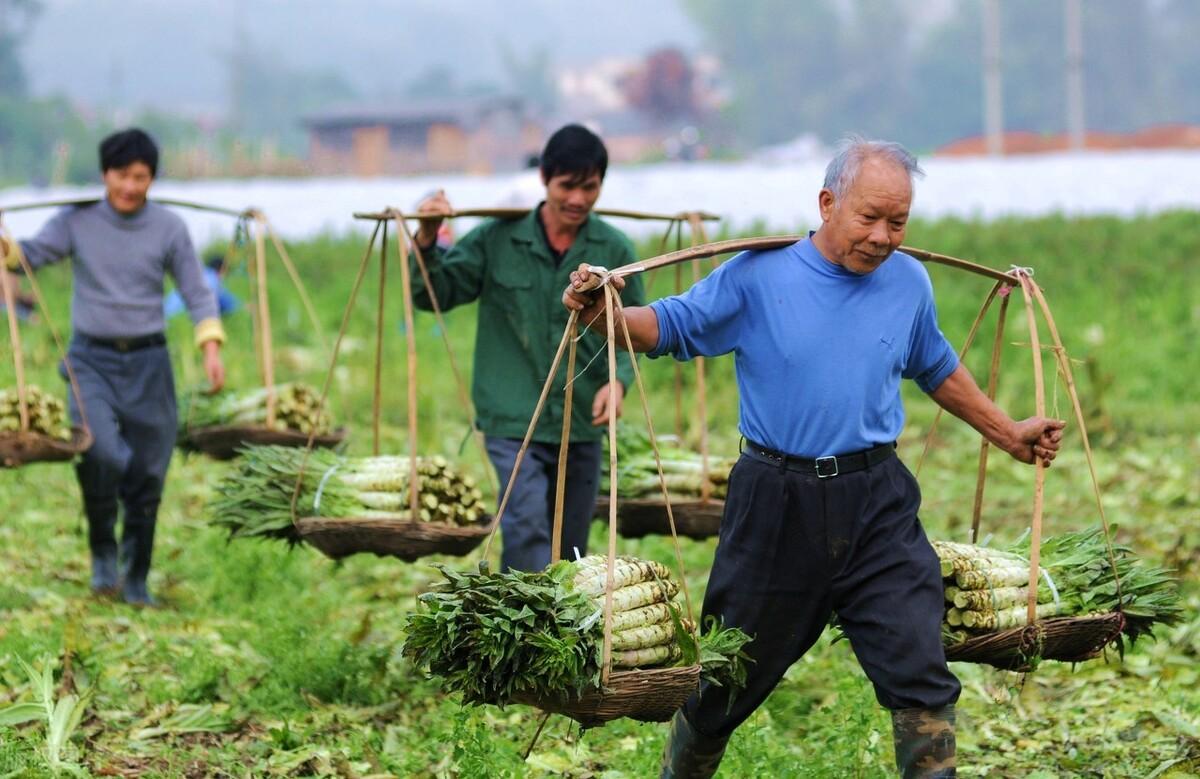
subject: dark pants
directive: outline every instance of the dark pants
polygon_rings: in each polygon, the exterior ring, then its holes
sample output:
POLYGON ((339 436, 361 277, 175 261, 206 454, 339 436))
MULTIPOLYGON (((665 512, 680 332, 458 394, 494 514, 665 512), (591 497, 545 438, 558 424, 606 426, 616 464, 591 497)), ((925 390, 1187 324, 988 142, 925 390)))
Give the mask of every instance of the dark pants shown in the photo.
MULTIPOLYGON (((559 444, 531 442, 525 454, 507 507, 501 521, 502 541, 501 570, 540 571, 549 564, 551 557, 554 506, 559 444)), ((586 553, 589 527, 595 505, 600 472, 601 442, 579 442, 568 445, 560 557, 573 560, 576 547, 582 557, 586 553)), ((499 476, 502 495, 512 473, 521 441, 516 439, 486 437, 488 454, 499 476)))
POLYGON ((946 664, 940 633, 944 597, 938 560, 917 518, 921 495, 916 480, 896 456, 865 470, 822 479, 744 453, 733 468, 713 567, 703 607, 703 615, 716 615, 754 637, 746 650, 757 661, 749 666, 748 687, 735 697, 730 711, 724 689, 705 685, 686 704, 684 713, 697 732, 712 738, 726 737, 766 699, 790 666, 815 643, 835 610, 860 664, 875 687, 877 699, 886 709, 936 709, 956 701, 961 688, 946 664))
MULTIPOLYGON (((81 459, 76 469, 89 526, 89 544, 94 556, 111 556, 117 552, 115 532, 119 502, 125 510, 121 552, 126 577, 143 582, 149 570, 158 508, 176 436, 176 402, 172 370, 167 348, 161 345, 123 352, 77 336, 70 344, 68 355, 79 385, 94 443, 81 459)), ((77 424, 82 420, 74 392, 69 393, 71 418, 77 424)))

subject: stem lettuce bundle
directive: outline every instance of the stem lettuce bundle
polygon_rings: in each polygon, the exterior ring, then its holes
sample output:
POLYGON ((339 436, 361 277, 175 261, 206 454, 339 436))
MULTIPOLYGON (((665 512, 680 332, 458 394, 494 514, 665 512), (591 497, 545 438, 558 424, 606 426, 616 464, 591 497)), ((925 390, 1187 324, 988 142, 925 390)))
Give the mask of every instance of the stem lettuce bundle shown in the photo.
MULTIPOLYGON (((492 573, 482 563, 478 572, 458 573, 438 566, 446 581, 420 598, 421 608, 408 616, 403 654, 431 674, 440 676, 447 691, 462 693, 466 702, 505 705, 521 695, 548 698, 576 698, 599 685, 602 660, 604 592, 607 578, 607 559, 596 555, 575 562, 561 561, 539 573, 516 572, 492 573)), ((751 639, 739 630, 712 625, 698 639, 693 623, 682 617, 673 596, 679 591, 664 565, 634 558, 621 558, 615 562, 612 631, 613 668, 617 669, 702 664, 703 678, 735 689, 744 684, 746 655, 742 648, 751 639)))
MULTIPOLYGON (((44 391, 35 385, 26 385, 26 403, 29 419, 29 427, 30 431, 62 440, 71 440, 71 432, 64 404, 60 398, 44 391)), ((0 434, 19 431, 21 427, 19 400, 17 389, 0 390, 0 434)))
POLYGON ((291 504, 298 478, 301 482, 296 511, 298 516, 343 517, 369 517, 470 526, 487 518, 482 492, 469 476, 460 475, 443 457, 417 458, 420 508, 416 517, 411 513, 409 488, 410 460, 406 457, 347 457, 326 449, 312 449, 302 473, 304 449, 275 446, 247 446, 217 487, 215 497, 209 502, 208 513, 213 524, 227 528, 231 536, 265 536, 297 540, 293 525, 291 504))
MULTIPOLYGON (((215 395, 209 395, 201 391, 193 391, 184 396, 180 404, 179 424, 182 433, 191 428, 218 426, 265 426, 267 421, 267 402, 268 392, 264 387, 250 390, 221 392, 215 395)), ((274 428, 280 430, 292 430, 307 434, 315 429, 318 434, 328 433, 332 423, 327 412, 319 409, 320 394, 306 384, 294 382, 277 385, 273 388, 276 396, 274 428)))
MULTIPOLYGON (((618 433, 618 493, 620 497, 634 499, 642 498, 653 499, 661 496, 661 488, 654 453, 647 432, 623 426, 618 433)), ((663 436, 657 439, 662 460, 663 476, 670 497, 691 500, 698 499, 703 493, 705 475, 701 454, 680 447, 673 437, 663 436)), ((728 477, 734 459, 710 456, 709 461, 708 482, 709 496, 716 499, 725 499, 728 477)), ((608 458, 604 456, 600 492, 605 495, 609 488, 608 458)))
MULTIPOLYGON (((1039 580, 1036 596, 1038 618, 1109 613, 1121 608, 1126 618, 1124 633, 1132 641, 1143 635, 1151 635, 1155 625, 1176 623, 1182 614, 1174 577, 1167 570, 1138 559, 1129 548, 1114 544, 1115 574, 1101 530, 1094 529, 1049 537, 1042 541, 1039 580)), ((940 541, 932 542, 941 564, 946 597, 943 637, 947 646, 983 633, 1017 628, 1026 624, 1029 589, 1029 541, 1026 537, 1006 551, 940 541)))

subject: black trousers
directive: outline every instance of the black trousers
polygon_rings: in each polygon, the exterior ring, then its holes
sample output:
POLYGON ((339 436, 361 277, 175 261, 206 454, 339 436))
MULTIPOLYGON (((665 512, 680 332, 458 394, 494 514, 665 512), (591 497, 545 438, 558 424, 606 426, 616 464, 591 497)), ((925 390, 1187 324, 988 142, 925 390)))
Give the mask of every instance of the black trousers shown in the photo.
MULTIPOLYGON (((119 503, 124 509, 122 557, 128 576, 143 581, 150 567, 156 518, 176 436, 176 402, 172 368, 165 344, 124 352, 76 336, 69 346, 68 355, 77 380, 94 442, 81 459, 76 469, 89 526, 89 544, 93 554, 105 556, 117 553, 115 533, 119 503)), ((82 420, 74 392, 70 393, 70 413, 76 425, 82 420)))
POLYGON ((755 637, 746 650, 757 661, 749 666, 748 686, 735 697, 729 710, 726 690, 704 684, 683 709, 696 731, 713 738, 726 737, 766 699, 790 666, 815 643, 835 610, 860 664, 875 687, 877 699, 886 709, 936 708, 956 702, 961 687, 947 666, 939 632, 944 598, 938 560, 917 518, 921 495, 916 480, 896 456, 870 468, 825 479, 787 469, 746 452, 732 470, 716 556, 704 602, 703 615, 715 615, 755 637))

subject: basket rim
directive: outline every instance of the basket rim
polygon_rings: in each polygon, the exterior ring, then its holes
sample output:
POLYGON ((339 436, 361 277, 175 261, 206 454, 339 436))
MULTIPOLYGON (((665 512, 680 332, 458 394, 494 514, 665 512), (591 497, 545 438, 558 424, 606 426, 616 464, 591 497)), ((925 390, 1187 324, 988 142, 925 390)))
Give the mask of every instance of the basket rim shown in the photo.
POLYGON ((1014 641, 1011 658, 1014 670, 1029 669, 1029 662, 1038 657, 1042 659, 1067 662, 1081 662, 1096 657, 1108 646, 1118 639, 1124 629, 1125 619, 1121 610, 1100 614, 1051 617, 1006 630, 980 634, 944 648, 947 660, 953 662, 976 662, 996 665, 996 661, 1003 662, 1005 650, 1002 646, 1006 641, 1014 641), (1097 640, 1091 647, 1069 657, 1053 652, 1042 655, 1033 655, 1023 660, 1016 651, 1018 645, 1025 643, 1026 636, 1032 631, 1035 635, 1044 636, 1044 632, 1049 629, 1073 626, 1085 629, 1104 629, 1103 641, 1097 640), (987 659, 981 655, 989 655, 994 659, 987 659))
POLYGON ((492 515, 485 515, 483 519, 472 525, 449 525, 444 523, 402 519, 392 519, 380 517, 333 517, 307 516, 297 518, 294 523, 297 531, 302 537, 313 534, 341 530, 348 532, 357 532, 364 528, 380 530, 398 530, 419 528, 430 535, 441 535, 449 537, 470 537, 486 535, 491 529, 492 515))
MULTIPOLYGON (((187 427, 182 432, 185 437, 202 436, 214 436, 228 433, 267 432, 283 436, 296 436, 307 440, 309 434, 289 428, 281 430, 263 425, 210 425, 206 426, 187 427)), ((347 426, 340 426, 327 432, 315 436, 314 440, 326 440, 335 438, 342 439, 349 433, 347 426)))

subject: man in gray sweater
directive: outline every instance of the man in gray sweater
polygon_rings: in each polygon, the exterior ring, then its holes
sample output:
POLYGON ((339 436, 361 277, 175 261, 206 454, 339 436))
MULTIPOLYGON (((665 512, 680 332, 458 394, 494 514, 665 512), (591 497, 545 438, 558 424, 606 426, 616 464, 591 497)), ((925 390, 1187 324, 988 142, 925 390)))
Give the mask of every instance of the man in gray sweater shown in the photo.
MULTIPOLYGON (((157 513, 176 435, 176 403, 172 370, 164 333, 163 301, 165 276, 173 277, 195 324, 195 342, 204 354, 205 372, 214 393, 225 383, 219 348, 224 340, 215 297, 204 281, 202 268, 181 218, 146 199, 157 170, 158 150, 150 136, 138 129, 129 129, 104 138, 99 149, 106 198, 96 203, 68 207, 55 215, 33 238, 11 244, 0 237, 0 253, 11 270, 20 270, 22 255, 33 270, 70 256, 73 268, 72 317, 73 336, 68 351, 94 442, 76 467, 89 527, 93 591, 109 596, 119 592, 129 604, 154 605, 147 587, 157 513), (115 533, 119 503, 124 509, 124 525, 119 554, 115 533)), ((72 419, 78 424, 82 418, 73 392, 70 399, 72 419)))

